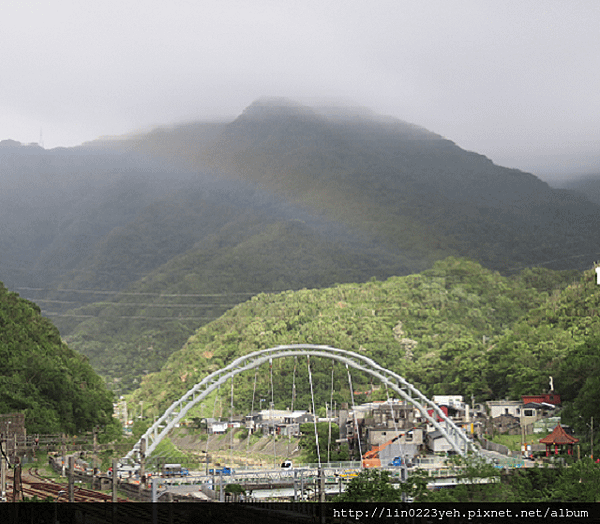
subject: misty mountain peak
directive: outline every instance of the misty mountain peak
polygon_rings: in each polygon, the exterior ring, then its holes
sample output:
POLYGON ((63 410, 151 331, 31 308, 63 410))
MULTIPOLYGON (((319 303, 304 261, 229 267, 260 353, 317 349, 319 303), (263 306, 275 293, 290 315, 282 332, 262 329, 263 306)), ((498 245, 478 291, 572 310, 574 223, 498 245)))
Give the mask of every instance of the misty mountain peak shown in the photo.
POLYGON ((0 143, 0 148, 11 148, 20 147, 22 144, 20 142, 10 139, 5 139, 7 140, 1 140, 0 143))
POLYGON ((289 117, 317 117, 316 113, 310 108, 287 98, 279 97, 263 97, 258 99, 248 106, 236 120, 270 120, 289 117))
POLYGON ((363 106, 332 102, 326 103, 322 102, 308 105, 289 99, 281 97, 262 97, 249 105, 233 123, 234 128, 250 123, 254 125, 258 124, 262 126, 277 123, 287 125, 292 122, 303 123, 314 123, 344 132, 349 131, 369 135, 373 138, 381 138, 382 132, 385 136, 413 140, 444 140, 441 136, 422 127, 387 115, 383 115, 363 106))

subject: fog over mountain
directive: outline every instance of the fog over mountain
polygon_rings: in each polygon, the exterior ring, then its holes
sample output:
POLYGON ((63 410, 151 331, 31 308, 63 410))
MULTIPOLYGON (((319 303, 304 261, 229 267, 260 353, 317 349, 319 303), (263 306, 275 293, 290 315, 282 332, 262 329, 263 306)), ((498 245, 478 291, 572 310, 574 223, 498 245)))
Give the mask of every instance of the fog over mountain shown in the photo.
POLYGON ((600 4, 595 0, 543 3, 535 1, 482 2, 474 0, 377 0, 278 2, 271 0, 161 3, 153 0, 108 1, 86 6, 76 0, 56 0, 51 3, 24 1, 5 4, 0 45, 5 52, 0 87, 0 138, 42 144, 48 148, 75 146, 105 135, 121 135, 167 123, 232 119, 257 98, 266 94, 291 98, 313 107, 318 99, 371 107, 377 112, 415 123, 455 142, 461 148, 483 154, 497 164, 543 176, 554 173, 565 176, 590 170, 592 159, 598 160, 600 105, 596 86, 600 85, 600 58, 597 29, 600 25, 600 4))

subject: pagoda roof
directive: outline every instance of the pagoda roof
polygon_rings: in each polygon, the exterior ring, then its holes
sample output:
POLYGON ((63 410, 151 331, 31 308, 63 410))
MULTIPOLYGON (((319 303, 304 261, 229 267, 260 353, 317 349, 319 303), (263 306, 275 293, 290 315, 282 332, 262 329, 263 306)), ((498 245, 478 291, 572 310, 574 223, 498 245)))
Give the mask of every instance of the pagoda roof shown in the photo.
POLYGON ((539 440, 539 442, 543 444, 559 444, 557 445, 574 444, 580 440, 568 434, 559 423, 554 429, 551 434, 539 440))

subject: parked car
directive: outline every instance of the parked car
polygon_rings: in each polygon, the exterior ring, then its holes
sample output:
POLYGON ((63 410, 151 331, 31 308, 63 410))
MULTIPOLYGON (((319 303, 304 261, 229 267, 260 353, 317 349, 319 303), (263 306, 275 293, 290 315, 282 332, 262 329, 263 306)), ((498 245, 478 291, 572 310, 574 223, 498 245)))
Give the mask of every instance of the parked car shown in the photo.
POLYGON ((404 465, 401 457, 394 457, 392 461, 388 463, 388 466, 397 467, 404 465))

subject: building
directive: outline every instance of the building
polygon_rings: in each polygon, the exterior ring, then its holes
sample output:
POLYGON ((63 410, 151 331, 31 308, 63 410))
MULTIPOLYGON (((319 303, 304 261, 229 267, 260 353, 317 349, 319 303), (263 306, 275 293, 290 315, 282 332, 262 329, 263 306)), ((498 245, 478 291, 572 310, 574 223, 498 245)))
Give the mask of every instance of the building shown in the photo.
POLYGON ((368 427, 366 430, 366 434, 367 444, 370 446, 379 446, 393 439, 397 444, 415 444, 419 446, 423 444, 423 429, 419 428, 413 428, 395 431, 385 427, 368 427))
POLYGON ((372 403, 370 416, 375 426, 384 426, 390 428, 406 429, 411 428, 415 425, 415 407, 407 402, 403 402, 393 399, 389 399, 391 400, 379 403, 372 403))
MULTIPOLYGON (((521 427, 520 420, 518 417, 508 414, 503 414, 491 420, 491 429, 503 434, 514 435, 521 434, 521 427)), ((488 429, 488 434, 493 432, 488 429)))
POLYGON ((225 434, 227 431, 229 425, 227 421, 223 421, 207 420, 207 430, 208 434, 225 434))
POLYGON ((556 409, 557 405, 546 402, 535 402, 530 399, 561 401, 559 395, 548 394, 546 395, 537 395, 525 396, 521 397, 529 402, 511 400, 493 401, 488 401, 487 404, 490 415, 490 423, 487 428, 488 434, 495 430, 501 433, 518 434, 524 429, 528 433, 534 432, 534 424, 539 420, 549 415, 556 409))
POLYGON ((531 403, 544 404, 550 404, 556 407, 557 406, 561 405, 561 400, 560 395, 556 394, 552 392, 552 393, 543 394, 539 395, 525 395, 521 396, 523 404, 531 403))
POLYGON ((427 433, 427 444, 430 450, 434 453, 442 453, 447 452, 453 450, 453 448, 446 438, 443 436, 439 430, 427 433))
POLYGON ((265 409, 247 416, 245 424, 248 429, 253 432, 256 430, 262 430, 263 434, 274 434, 290 436, 299 435, 299 425, 308 422, 313 422, 313 415, 305 411, 295 411, 285 410, 265 409))
POLYGON ((568 434, 562 426, 559 423, 554 429, 552 433, 546 437, 542 438, 539 442, 546 445, 546 456, 549 457, 552 446, 554 446, 554 454, 559 455, 559 445, 562 452, 566 446, 568 456, 573 454, 573 445, 579 442, 580 440, 568 434))
POLYGON ((523 406, 523 401, 505 400, 501 400, 497 401, 490 401, 486 402, 489 412, 489 418, 494 419, 503 415, 510 415, 519 419, 521 418, 521 410, 523 406))

